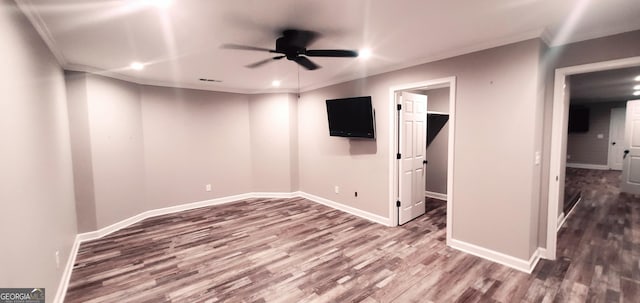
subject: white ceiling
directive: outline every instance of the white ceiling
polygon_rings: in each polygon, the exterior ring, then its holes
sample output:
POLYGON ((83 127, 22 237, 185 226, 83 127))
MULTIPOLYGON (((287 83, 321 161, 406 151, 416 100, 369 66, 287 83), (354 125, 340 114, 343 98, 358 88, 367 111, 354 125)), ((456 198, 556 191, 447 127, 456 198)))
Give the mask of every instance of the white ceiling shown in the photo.
POLYGON ((635 78, 640 76, 640 67, 626 68, 573 75, 569 77, 570 81, 570 94, 572 103, 588 103, 599 102, 624 101, 640 99, 640 96, 633 96, 634 86, 640 85, 640 81, 636 81, 635 78))
POLYGON ((287 27, 319 32, 323 35, 311 45, 312 49, 335 48, 358 49, 369 46, 374 54, 369 60, 347 58, 313 58, 322 68, 315 71, 299 70, 300 87, 305 90, 487 48, 532 38, 541 37, 551 44, 556 45, 633 30, 640 29, 640 1, 636 0, 426 0, 175 0, 165 9, 147 5, 151 0, 16 0, 43 37, 65 69, 98 72, 111 76, 140 83, 249 93, 277 91, 295 91, 298 86, 298 66, 287 60, 275 61, 256 69, 248 69, 243 66, 270 57, 268 53, 222 49, 221 44, 231 43, 273 48, 279 31, 287 27), (127 67, 133 61, 145 62, 146 69, 135 72, 127 67), (222 79, 222 83, 200 82, 199 78, 222 79), (282 80, 282 87, 277 89, 270 86, 273 79, 282 80))

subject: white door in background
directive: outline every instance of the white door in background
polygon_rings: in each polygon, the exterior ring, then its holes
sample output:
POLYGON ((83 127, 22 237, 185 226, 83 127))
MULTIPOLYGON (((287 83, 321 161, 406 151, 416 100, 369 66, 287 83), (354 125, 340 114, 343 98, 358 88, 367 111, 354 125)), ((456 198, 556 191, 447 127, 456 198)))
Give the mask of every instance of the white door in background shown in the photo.
POLYGON ((626 113, 625 138, 625 145, 622 176, 621 185, 621 191, 637 194, 640 194, 640 100, 627 101, 626 113))
POLYGON ((426 138, 427 96, 404 92, 403 91, 400 99, 401 109, 399 133, 400 142, 399 185, 399 199, 401 203, 399 211, 399 219, 398 224, 403 224, 425 213, 425 199, 424 190, 426 174, 425 171, 426 138))
POLYGON ((610 123, 608 161, 609 165, 609 169, 616 170, 622 170, 623 166, 623 153, 625 149, 624 141, 625 135, 625 122, 626 108, 613 108, 611 111, 610 123))

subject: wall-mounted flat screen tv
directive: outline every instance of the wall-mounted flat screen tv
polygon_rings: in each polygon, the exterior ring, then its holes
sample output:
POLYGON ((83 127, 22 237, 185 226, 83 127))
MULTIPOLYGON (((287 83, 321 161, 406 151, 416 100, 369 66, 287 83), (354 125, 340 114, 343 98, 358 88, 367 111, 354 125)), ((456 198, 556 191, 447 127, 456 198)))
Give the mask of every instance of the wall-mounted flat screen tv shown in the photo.
POLYGON ((371 100, 371 96, 357 97, 326 100, 326 103, 330 136, 362 138, 375 138, 375 116, 371 100))
POLYGON ((589 119, 590 114, 589 112, 589 108, 581 106, 570 106, 568 124, 568 133, 585 133, 589 131, 589 119))

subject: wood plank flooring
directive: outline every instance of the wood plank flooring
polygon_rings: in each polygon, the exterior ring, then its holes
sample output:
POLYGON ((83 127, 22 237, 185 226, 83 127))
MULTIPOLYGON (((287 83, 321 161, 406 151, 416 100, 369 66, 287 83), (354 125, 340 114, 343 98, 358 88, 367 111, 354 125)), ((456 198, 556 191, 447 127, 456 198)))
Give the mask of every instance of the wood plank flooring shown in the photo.
POLYGON ((302 199, 253 199, 150 218, 101 239, 81 244, 65 302, 402 302, 640 302, 640 198, 618 194, 616 186, 600 185, 588 192, 560 232, 558 261, 543 260, 530 275, 445 247, 446 203, 430 200, 427 214, 400 227, 387 227, 302 199))

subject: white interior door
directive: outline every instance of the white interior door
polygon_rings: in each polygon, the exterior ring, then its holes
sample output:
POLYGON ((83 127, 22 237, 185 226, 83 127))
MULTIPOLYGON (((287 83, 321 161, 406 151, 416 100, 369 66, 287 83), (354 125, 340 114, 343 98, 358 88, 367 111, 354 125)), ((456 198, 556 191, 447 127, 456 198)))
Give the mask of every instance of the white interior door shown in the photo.
POLYGON ((623 167, 621 185, 621 191, 637 194, 640 194, 640 100, 627 101, 626 113, 625 144, 623 167))
POLYGON ((400 140, 399 189, 400 202, 399 217, 399 224, 403 224, 425 213, 425 206, 424 185, 426 181, 425 167, 426 141, 426 124, 427 96, 403 92, 400 99, 401 109, 399 135, 400 140))
POLYGON ((608 161, 610 170, 622 170, 623 166, 623 153, 625 149, 624 139, 625 141, 625 120, 626 112, 625 108, 613 108, 611 111, 610 123, 608 161))

